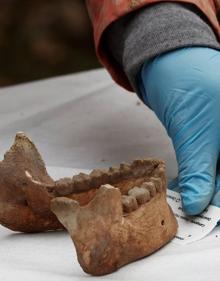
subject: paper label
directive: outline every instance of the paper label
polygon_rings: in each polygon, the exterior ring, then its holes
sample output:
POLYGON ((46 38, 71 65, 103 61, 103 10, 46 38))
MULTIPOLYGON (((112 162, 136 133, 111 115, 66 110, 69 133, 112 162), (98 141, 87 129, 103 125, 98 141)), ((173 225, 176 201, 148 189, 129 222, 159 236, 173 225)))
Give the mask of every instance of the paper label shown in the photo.
POLYGON ((182 209, 181 197, 179 193, 167 189, 167 200, 173 211, 176 217, 179 226, 178 231, 175 238, 173 239, 173 243, 184 245, 197 241, 203 238, 209 234, 215 227, 217 223, 220 219, 220 208, 210 205, 204 212, 197 216, 186 216, 182 209))

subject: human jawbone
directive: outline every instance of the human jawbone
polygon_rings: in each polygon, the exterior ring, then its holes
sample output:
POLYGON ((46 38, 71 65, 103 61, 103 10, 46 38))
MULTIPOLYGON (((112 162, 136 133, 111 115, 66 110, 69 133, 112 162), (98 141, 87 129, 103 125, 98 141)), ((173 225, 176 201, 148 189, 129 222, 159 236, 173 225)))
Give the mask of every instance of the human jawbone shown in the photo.
POLYGON ((130 164, 123 163, 118 167, 112 167, 108 169, 95 169, 89 175, 81 173, 71 178, 65 178, 55 181, 48 175, 43 161, 37 149, 30 139, 22 133, 18 133, 12 147, 5 155, 3 160, 0 164, 0 223, 11 230, 25 232, 37 232, 54 230, 67 229, 74 243, 79 263, 85 272, 94 275, 103 275, 114 271, 126 264, 151 254, 166 244, 175 236, 177 229, 177 222, 173 213, 166 201, 166 186, 165 165, 163 161, 154 159, 135 160, 130 164))

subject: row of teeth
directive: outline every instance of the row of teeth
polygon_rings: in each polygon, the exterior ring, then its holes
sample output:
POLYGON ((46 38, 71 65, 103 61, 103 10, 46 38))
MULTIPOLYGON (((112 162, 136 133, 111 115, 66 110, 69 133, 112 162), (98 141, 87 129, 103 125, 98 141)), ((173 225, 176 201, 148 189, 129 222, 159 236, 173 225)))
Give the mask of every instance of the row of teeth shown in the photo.
POLYGON ((139 187, 136 186, 131 189, 128 191, 128 195, 122 195, 122 201, 123 211, 127 213, 129 213, 137 209, 139 205, 144 204, 150 201, 157 193, 158 192, 162 192, 162 183, 160 179, 158 178, 151 177, 149 181, 150 182, 145 182, 139 187))
MULTIPOLYGON (((86 191, 92 188, 96 188, 105 183, 113 184, 118 182, 120 180, 127 179, 131 177, 135 178, 149 175, 155 168, 158 164, 158 162, 153 163, 151 159, 147 159, 143 160, 136 160, 130 165, 126 163, 122 163, 119 168, 117 167, 111 167, 108 169, 101 169, 93 170, 89 175, 82 173, 77 175, 72 178, 65 178, 58 180, 55 184, 55 189, 57 194, 62 196, 70 194, 74 192, 81 192, 86 191)), ((160 171, 164 173, 164 169, 160 171)))

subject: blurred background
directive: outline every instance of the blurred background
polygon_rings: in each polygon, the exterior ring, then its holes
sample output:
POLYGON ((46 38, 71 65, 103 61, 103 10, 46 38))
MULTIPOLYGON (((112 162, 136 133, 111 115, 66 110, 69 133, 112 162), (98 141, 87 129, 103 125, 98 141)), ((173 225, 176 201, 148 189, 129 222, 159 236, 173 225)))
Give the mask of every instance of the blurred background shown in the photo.
POLYGON ((6 86, 29 81, 95 68, 100 66, 96 58, 94 51, 91 22, 90 23, 84 1, 78 0, 0 0, 0 86, 6 86))

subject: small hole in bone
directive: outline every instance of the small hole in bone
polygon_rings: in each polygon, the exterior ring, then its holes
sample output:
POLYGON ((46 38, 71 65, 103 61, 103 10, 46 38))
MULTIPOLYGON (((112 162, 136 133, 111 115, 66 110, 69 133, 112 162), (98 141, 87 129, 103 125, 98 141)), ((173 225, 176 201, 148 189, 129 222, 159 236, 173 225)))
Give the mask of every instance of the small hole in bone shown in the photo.
POLYGON ((28 206, 28 203, 26 199, 24 202, 25 207, 26 206, 28 206))
POLYGON ((162 227, 163 226, 165 225, 165 221, 163 219, 161 222, 162 227))

